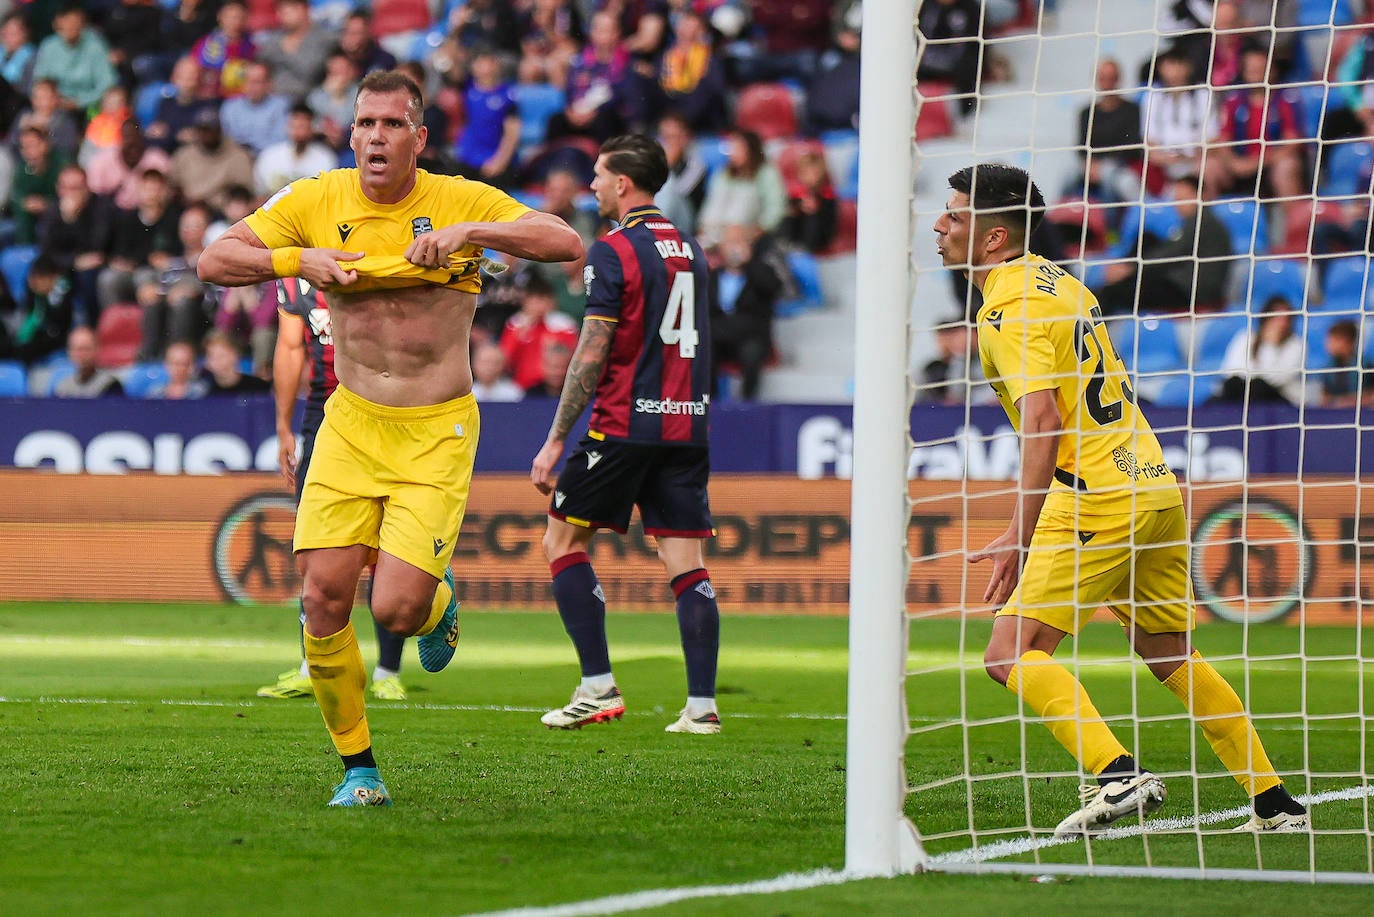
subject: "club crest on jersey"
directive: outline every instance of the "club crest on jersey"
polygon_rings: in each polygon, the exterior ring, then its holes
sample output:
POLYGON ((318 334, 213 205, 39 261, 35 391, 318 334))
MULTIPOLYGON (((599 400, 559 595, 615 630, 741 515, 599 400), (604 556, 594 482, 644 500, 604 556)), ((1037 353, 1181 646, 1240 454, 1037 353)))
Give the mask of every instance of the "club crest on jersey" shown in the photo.
POLYGON ((412 220, 412 226, 413 236, 417 238, 419 235, 432 232, 434 228, 430 217, 417 217, 412 220))

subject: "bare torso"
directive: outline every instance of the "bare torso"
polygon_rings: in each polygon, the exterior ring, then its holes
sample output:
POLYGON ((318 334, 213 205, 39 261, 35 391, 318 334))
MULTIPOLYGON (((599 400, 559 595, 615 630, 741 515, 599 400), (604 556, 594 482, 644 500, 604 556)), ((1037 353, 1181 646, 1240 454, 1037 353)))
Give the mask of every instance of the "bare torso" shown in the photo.
POLYGON ((350 294, 337 289, 327 294, 332 326, 336 374, 340 383, 367 401, 394 407, 420 406, 440 403, 470 393, 472 385, 469 351, 470 330, 476 306, 476 295, 429 285, 395 289, 382 289, 350 294))

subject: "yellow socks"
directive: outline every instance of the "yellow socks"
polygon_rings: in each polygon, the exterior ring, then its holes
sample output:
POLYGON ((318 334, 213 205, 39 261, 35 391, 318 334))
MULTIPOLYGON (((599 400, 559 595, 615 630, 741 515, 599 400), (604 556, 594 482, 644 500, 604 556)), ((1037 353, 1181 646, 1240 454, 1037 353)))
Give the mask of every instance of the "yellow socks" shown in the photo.
POLYGON ((431 633, 437 627, 445 612, 453 594, 447 582, 441 579, 436 589, 433 599, 430 615, 420 629, 415 632, 414 636, 423 636, 431 633))
POLYGON ((358 754, 370 748, 370 733, 365 713, 366 671, 352 623, 336 633, 322 638, 304 633, 305 654, 316 699, 339 755, 358 754))
POLYGON ((1080 763, 1089 773, 1098 774, 1117 757, 1130 755, 1113 734, 1078 681, 1069 670, 1054 661, 1048 653, 1032 650, 1023 654, 1008 676, 1007 688, 1016 694, 1041 718, 1054 736, 1080 763))
POLYGON ((1196 652, 1162 683, 1183 702, 1185 707, 1199 724, 1217 756, 1252 798, 1281 783, 1239 698, 1227 681, 1196 652))

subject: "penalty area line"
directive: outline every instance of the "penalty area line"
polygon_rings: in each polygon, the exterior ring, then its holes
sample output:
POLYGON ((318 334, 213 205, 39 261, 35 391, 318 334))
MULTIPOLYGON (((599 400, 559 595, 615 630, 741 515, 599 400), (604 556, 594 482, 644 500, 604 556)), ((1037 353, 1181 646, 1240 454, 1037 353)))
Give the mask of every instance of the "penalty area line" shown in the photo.
POLYGON ((782 893, 842 884, 862 877, 845 872, 824 869, 805 873, 789 873, 769 879, 734 884, 654 889, 558 905, 526 907, 468 915, 468 917, 592 917, 596 915, 608 915, 659 907, 694 899, 782 893))
MULTIPOLYGON (((1076 843, 1083 839, 1079 836, 1061 837, 1046 836, 1003 840, 962 850, 939 854, 930 858, 925 865, 930 870, 939 871, 942 867, 982 863, 1004 858, 1029 854, 1052 847, 1076 843)), ((1183 816, 1150 819, 1143 823, 1111 829, 1092 835, 1093 842, 1126 839, 1151 834, 1189 829, 1250 816, 1249 806, 1239 806, 1233 808, 1202 813, 1195 818, 1183 816)), ((1300 801, 1311 808, 1328 802, 1356 800, 1374 795, 1374 786, 1360 786, 1296 797, 1300 801)))

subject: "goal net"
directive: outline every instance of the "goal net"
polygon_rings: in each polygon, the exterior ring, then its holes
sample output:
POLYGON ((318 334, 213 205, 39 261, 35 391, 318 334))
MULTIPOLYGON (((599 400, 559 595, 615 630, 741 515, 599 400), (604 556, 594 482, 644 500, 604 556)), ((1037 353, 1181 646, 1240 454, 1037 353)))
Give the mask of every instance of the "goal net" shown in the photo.
POLYGON ((1369 485, 1374 336, 1369 335, 1370 172, 1374 154, 1374 4, 1343 0, 1286 4, 1088 0, 964 4, 921 0, 865 7, 855 399, 847 868, 860 874, 928 870, 1374 883, 1370 733, 1374 680, 1364 626, 1371 621, 1369 485), (1252 815, 1252 802, 1197 721, 1137 656, 1108 608, 1077 608, 1083 628, 1060 643, 1053 659, 1077 679, 1120 744, 1167 785, 1167 803, 1142 819, 1132 812, 1098 833, 1055 836, 1056 824, 1080 806, 1079 785, 1098 786, 1027 701, 990 679, 983 663, 996 608, 983 598, 991 567, 968 560, 1006 530, 1018 497, 1021 444, 981 371, 976 317, 981 298, 941 263, 933 229, 951 194, 946 178, 965 165, 994 162, 1025 168, 1045 195, 1048 208, 1029 245, 1081 280, 1102 304, 1084 373, 1118 353, 1130 381, 1116 390, 1136 400, 1181 485, 1188 520, 1186 550, 1198 624, 1191 644, 1235 690, 1285 788, 1309 809, 1311 827, 1286 833, 1233 832, 1252 815))

